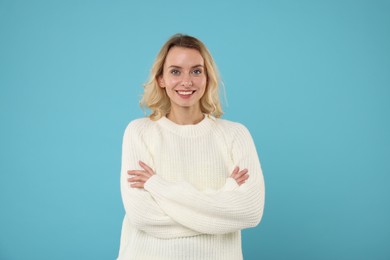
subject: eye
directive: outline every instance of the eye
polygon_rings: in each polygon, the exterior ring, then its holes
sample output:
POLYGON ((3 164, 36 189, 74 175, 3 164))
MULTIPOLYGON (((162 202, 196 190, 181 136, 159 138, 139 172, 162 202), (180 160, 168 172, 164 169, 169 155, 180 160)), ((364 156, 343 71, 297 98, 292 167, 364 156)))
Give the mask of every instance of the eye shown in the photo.
POLYGON ((176 69, 174 69, 170 70, 170 72, 171 74, 176 76, 180 75, 180 71, 176 69))
POLYGON ((198 75, 202 74, 202 69, 194 69, 192 72, 193 74, 198 75))

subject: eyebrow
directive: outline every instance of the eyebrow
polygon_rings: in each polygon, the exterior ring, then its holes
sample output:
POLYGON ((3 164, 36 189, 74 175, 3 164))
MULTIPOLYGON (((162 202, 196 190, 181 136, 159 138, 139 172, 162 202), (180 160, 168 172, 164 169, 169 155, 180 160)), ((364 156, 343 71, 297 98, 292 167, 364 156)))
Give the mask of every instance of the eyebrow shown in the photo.
MULTIPOLYGON (((182 67, 176 65, 172 65, 167 68, 176 68, 181 69, 182 67)), ((193 68, 202 67, 203 69, 204 66, 200 64, 196 65, 195 65, 190 68, 193 68)))

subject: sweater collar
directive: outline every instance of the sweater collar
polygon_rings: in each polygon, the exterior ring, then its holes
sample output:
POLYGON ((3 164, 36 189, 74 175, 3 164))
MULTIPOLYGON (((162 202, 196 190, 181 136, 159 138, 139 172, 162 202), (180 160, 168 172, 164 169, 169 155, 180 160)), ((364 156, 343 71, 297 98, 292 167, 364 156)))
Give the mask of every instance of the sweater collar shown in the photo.
POLYGON ((209 132, 216 119, 213 116, 205 114, 205 117, 200 122, 196 124, 184 125, 180 125, 170 120, 165 116, 160 118, 157 122, 159 125, 168 130, 180 136, 185 137, 196 137, 201 136, 209 132))

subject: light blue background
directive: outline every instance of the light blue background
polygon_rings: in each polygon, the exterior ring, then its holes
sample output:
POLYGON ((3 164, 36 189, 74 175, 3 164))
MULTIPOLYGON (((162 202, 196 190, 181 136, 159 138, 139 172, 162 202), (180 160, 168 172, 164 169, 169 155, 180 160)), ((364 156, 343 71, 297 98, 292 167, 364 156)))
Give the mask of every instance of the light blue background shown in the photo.
POLYGON ((138 103, 150 67, 161 45, 174 33, 181 32, 197 36, 207 44, 219 67, 226 86, 227 102, 224 118, 244 123, 250 130, 257 145, 266 181, 266 207, 262 222, 257 228, 243 231, 243 251, 246 259, 390 259, 390 169, 389 165, 390 145, 390 1, 204 1, 14 1, 0 0, 0 159, 0 259, 113 259, 117 256, 123 210, 119 188, 119 178, 122 134, 128 122, 143 115, 138 103))

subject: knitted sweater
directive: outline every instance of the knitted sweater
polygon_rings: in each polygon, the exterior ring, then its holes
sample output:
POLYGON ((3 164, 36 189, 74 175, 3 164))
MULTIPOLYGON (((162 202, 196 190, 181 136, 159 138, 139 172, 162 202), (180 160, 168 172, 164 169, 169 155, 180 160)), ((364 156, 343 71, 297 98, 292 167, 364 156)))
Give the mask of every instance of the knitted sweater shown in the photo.
POLYGON ((164 117, 156 121, 145 118, 134 120, 127 127, 124 134, 122 152, 121 187, 122 198, 126 214, 124 218, 118 260, 124 260, 233 260, 242 259, 241 238, 241 229, 253 227, 259 223, 262 216, 264 204, 264 184, 262 172, 255 146, 248 130, 241 124, 208 116, 196 125, 178 125, 164 117), (127 180, 127 170, 141 170, 139 159, 154 169, 155 173, 145 184, 144 189, 131 188, 127 180), (249 179, 240 186, 230 176, 235 166, 249 169, 249 179))

